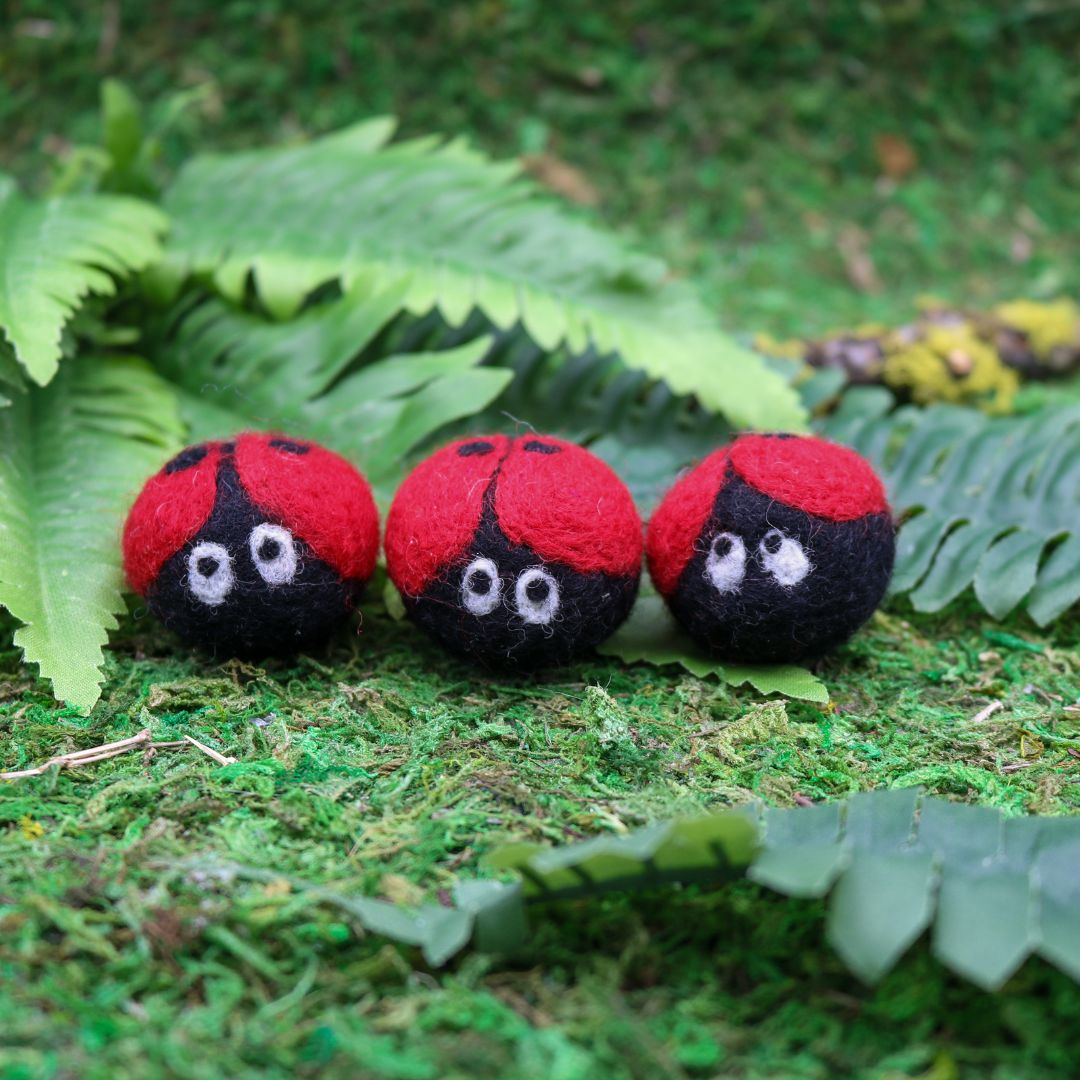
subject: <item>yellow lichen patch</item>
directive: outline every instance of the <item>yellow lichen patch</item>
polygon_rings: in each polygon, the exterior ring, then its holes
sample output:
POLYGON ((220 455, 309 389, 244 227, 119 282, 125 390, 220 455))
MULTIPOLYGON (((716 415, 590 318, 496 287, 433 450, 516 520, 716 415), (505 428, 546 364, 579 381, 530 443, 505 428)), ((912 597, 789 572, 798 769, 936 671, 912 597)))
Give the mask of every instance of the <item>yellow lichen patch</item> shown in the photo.
POLYGON ((882 376, 886 384, 920 404, 927 404, 936 401, 974 405, 989 412, 1007 412, 1019 385, 1019 374, 1004 364, 993 347, 980 338, 970 325, 953 327, 930 327, 918 341, 908 343, 893 336, 885 341, 886 355, 882 376))
POLYGON ((35 840, 44 835, 44 826, 39 822, 35 820, 28 815, 24 815, 19 821, 19 826, 23 839, 30 841, 35 840))
POLYGON ((806 350, 806 342, 801 339, 794 338, 786 339, 778 339, 766 333, 757 333, 754 337, 753 342, 754 348, 764 355, 781 359, 802 360, 806 350))
POLYGON ((1033 352, 1043 362, 1053 350, 1061 347, 1074 348, 1080 346, 1080 306, 1070 299, 1063 298, 1049 302, 1041 302, 1022 299, 1004 303, 995 308, 994 314, 1006 325, 1023 332, 1027 337, 1033 352))

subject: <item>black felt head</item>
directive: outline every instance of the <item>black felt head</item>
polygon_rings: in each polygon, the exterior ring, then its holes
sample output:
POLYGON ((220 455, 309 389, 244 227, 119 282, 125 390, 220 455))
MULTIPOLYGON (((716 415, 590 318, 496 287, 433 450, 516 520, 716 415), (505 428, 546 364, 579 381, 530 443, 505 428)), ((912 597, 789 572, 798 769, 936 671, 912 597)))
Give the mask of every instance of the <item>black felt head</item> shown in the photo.
POLYGON ((448 649, 489 667, 531 668, 551 663, 564 663, 606 639, 626 619, 637 595, 638 576, 618 577, 600 572, 581 573, 560 562, 543 562, 529 547, 510 542, 497 523, 489 492, 480 524, 466 555, 447 566, 420 596, 404 598, 410 618, 448 649))
POLYGON ((166 561, 147 595, 148 606, 162 622, 181 637, 223 656, 285 655, 320 644, 352 608, 357 590, 314 554, 302 540, 254 506, 242 486, 231 458, 225 458, 218 467, 216 500, 211 515, 193 539, 166 561))
POLYGON ((697 641, 718 657, 754 663, 790 662, 822 654, 846 640, 870 617, 885 593, 892 570, 895 550, 895 530, 888 513, 873 514, 848 522, 829 521, 783 505, 758 492, 734 474, 729 474, 669 604, 677 619, 697 641))

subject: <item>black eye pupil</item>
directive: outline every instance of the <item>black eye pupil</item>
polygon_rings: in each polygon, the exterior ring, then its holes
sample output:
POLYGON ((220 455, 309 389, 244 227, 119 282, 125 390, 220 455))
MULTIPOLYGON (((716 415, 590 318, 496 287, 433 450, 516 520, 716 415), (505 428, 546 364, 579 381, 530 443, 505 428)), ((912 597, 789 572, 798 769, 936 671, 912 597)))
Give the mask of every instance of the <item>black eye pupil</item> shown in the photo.
POLYGON ((196 564, 196 568, 199 575, 205 578, 210 578, 216 573, 219 567, 219 563, 218 559, 209 556, 205 556, 198 559, 196 564))
POLYGON ((729 554, 733 548, 732 541, 727 537, 717 537, 713 543, 713 550, 717 557, 721 558, 729 554))
POLYGON ((270 537, 268 537, 263 540, 258 549, 258 556, 261 561, 270 561, 277 557, 281 551, 281 545, 279 541, 270 537))
POLYGON ((482 596, 489 592, 493 583, 491 576, 487 571, 480 570, 474 572, 470 578, 469 583, 469 589, 473 594, 482 596))
POLYGON ((536 578, 528 582, 526 589, 526 593, 529 599, 535 603, 539 603, 546 599, 549 593, 550 589, 548 582, 541 578, 536 578))
POLYGON ((764 544, 767 551, 774 554, 780 550, 783 538, 779 533, 774 532, 767 535, 764 540, 764 544))

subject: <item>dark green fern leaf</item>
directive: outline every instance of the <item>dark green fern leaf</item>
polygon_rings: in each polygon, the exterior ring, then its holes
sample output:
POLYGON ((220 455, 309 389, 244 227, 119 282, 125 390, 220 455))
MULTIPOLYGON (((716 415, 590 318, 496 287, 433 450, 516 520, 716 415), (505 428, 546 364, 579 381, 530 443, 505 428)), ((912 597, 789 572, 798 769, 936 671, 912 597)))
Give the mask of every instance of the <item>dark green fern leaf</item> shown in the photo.
POLYGON ((883 470, 895 511, 909 515, 900 530, 893 591, 910 593, 918 610, 938 611, 972 584, 983 607, 1000 619, 1022 602, 1038 625, 1047 625, 1080 599, 1080 405, 1051 408, 1026 417, 991 418, 977 411, 941 405, 923 409, 905 407, 889 413, 890 395, 872 391, 850 393, 844 407, 826 426, 827 434, 862 451, 883 470))

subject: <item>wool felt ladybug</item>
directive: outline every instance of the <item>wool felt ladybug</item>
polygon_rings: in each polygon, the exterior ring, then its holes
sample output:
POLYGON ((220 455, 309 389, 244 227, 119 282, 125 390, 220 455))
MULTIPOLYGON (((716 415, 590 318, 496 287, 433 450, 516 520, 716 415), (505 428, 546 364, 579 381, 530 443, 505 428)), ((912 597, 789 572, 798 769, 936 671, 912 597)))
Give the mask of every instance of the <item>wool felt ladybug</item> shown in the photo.
POLYGON ((343 458, 313 443, 276 435, 247 432, 230 441, 200 443, 185 449, 148 480, 129 513, 123 536, 124 567, 130 585, 166 625, 184 639, 223 655, 251 656, 289 653, 319 644, 348 613, 373 570, 378 548, 378 513, 367 480, 343 458))
POLYGON ((868 462, 854 451, 817 438, 782 435, 745 435, 706 458, 672 487, 650 521, 646 554, 652 579, 681 625, 715 656, 750 662, 787 662, 820 655, 849 638, 871 615, 887 590, 895 553, 895 531, 883 484, 868 462))
POLYGON ((627 616, 637 594, 643 551, 642 526, 629 491, 609 467, 585 449, 552 437, 531 435, 515 438, 498 435, 457 441, 424 460, 402 484, 388 515, 385 543, 388 573, 400 592, 410 617, 447 648, 489 666, 528 667, 567 660, 606 639, 627 616))

